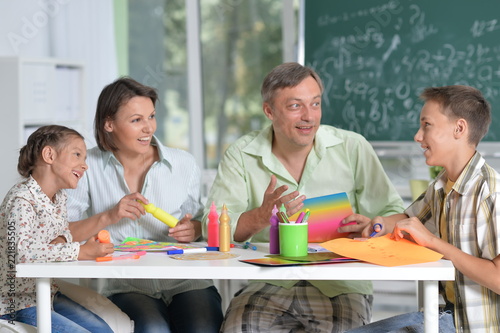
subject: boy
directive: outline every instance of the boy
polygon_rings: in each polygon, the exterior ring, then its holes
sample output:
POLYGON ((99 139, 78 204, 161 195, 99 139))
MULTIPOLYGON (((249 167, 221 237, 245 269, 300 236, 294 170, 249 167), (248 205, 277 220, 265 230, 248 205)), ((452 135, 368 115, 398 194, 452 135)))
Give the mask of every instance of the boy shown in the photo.
MULTIPOLYGON (((477 145, 487 132, 491 121, 490 106, 479 91, 471 87, 454 85, 443 87, 425 89, 421 96, 425 103, 422 109, 420 119, 420 128, 414 138, 421 145, 428 165, 441 166, 445 169, 420 197, 402 214, 375 218, 362 232, 363 237, 370 233, 373 224, 381 222, 383 229, 377 236, 392 232, 395 240, 410 236, 416 243, 443 254, 445 258, 452 261, 456 269, 456 280, 443 283, 447 309, 454 310, 454 323, 457 332, 498 332, 500 328, 500 243, 499 216, 496 207, 500 202, 500 175, 490 167, 476 150, 477 145)), ((413 324, 421 324, 421 316, 409 314, 392 318, 363 327, 352 332, 374 329, 374 325, 388 329, 397 329, 393 325, 397 321, 406 326, 413 324), (407 318, 419 318, 413 323, 407 318)), ((345 226, 338 230, 342 232, 355 231, 356 227, 345 226)), ((441 329, 444 329, 442 319, 447 319, 445 314, 440 320, 441 329)))

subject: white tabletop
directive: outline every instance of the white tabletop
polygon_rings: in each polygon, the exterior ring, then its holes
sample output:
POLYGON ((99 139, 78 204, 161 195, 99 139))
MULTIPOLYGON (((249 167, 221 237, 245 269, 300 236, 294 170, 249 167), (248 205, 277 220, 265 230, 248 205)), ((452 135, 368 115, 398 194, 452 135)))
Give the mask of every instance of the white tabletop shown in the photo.
POLYGON ((255 279, 278 280, 418 280, 422 281, 437 280, 454 280, 454 269, 451 261, 443 260, 429 263, 391 267, 386 267, 360 262, 341 263, 300 266, 274 267, 263 267, 241 262, 238 259, 246 259, 261 258, 268 254, 268 244, 257 244, 257 251, 249 249, 231 249, 230 253, 239 254, 238 258, 219 260, 176 260, 163 253, 149 253, 139 259, 131 259, 106 262, 84 261, 49 263, 40 263, 20 264, 16 266, 18 277, 51 278, 128 278, 217 279, 255 279))
POLYGON ((139 259, 118 260, 108 262, 80 261, 70 262, 17 264, 16 268, 18 277, 26 277, 37 278, 37 303, 38 329, 40 333, 51 332, 50 298, 50 278, 131 278, 140 279, 144 278, 165 279, 250 279, 279 280, 422 280, 425 332, 438 333, 438 280, 454 280, 455 269, 451 262, 444 260, 429 263, 391 267, 386 267, 360 262, 356 262, 278 267, 263 267, 241 262, 240 259, 252 259, 261 258, 268 254, 268 244, 254 244, 258 247, 256 251, 249 249, 231 249, 230 253, 239 254, 237 258, 218 260, 176 260, 163 253, 148 253, 139 259))

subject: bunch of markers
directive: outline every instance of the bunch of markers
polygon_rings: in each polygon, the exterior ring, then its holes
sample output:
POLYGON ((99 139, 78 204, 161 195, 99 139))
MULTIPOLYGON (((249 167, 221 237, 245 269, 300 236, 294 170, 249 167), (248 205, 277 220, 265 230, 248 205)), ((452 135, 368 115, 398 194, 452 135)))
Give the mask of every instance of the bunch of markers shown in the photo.
MULTIPOLYGON (((279 210, 277 209, 276 205, 274 206, 270 220, 270 241, 269 239, 270 254, 280 254, 279 233, 279 223, 291 223, 288 218, 286 213, 286 209, 283 203, 279 210)), ((307 223, 310 214, 310 210, 306 208, 306 211, 300 213, 295 223, 307 223)))
POLYGON ((223 205, 220 217, 217 212, 215 204, 212 201, 212 203, 208 217, 208 247, 218 247, 220 252, 229 252, 230 248, 230 227, 229 223, 230 219, 227 213, 227 208, 225 204, 223 205))
POLYGON ((231 248, 236 247, 234 248, 248 249, 257 250, 257 246, 254 245, 247 241, 243 244, 231 244, 231 248))

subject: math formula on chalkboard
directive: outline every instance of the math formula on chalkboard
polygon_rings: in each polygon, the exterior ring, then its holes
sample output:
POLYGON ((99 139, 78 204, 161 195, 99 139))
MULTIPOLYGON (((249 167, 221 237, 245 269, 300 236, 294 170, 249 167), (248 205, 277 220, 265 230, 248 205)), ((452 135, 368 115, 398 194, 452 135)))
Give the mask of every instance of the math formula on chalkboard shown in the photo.
POLYGON ((477 2, 466 0, 424 0, 414 1, 406 0, 322 1, 306 0, 304 10, 304 63, 318 72, 324 82, 323 110, 323 123, 358 132, 371 141, 412 141, 419 125, 419 114, 423 103, 418 96, 425 87, 458 84, 470 85, 481 90, 492 106, 493 122, 484 141, 500 141, 500 15, 500 2, 492 0, 477 2))

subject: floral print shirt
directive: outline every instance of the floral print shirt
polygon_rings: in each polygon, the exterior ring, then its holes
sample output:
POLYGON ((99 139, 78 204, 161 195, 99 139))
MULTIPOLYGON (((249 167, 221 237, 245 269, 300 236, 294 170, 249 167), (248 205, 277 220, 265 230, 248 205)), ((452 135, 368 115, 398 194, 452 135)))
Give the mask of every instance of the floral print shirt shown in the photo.
MULTIPOLYGON (((35 284, 35 279, 27 278, 17 278, 15 265, 19 263, 65 261, 77 260, 81 244, 72 241, 72 236, 68 227, 66 206, 67 196, 63 190, 56 193, 54 203, 42 190, 36 181, 31 177, 21 181, 8 192, 0 208, 0 268, 1 286, 0 315, 7 314, 36 305, 35 284), (67 243, 50 244, 57 236, 62 236, 66 239, 67 243)), ((52 295, 57 291, 57 287, 53 282, 52 288, 52 295)))

